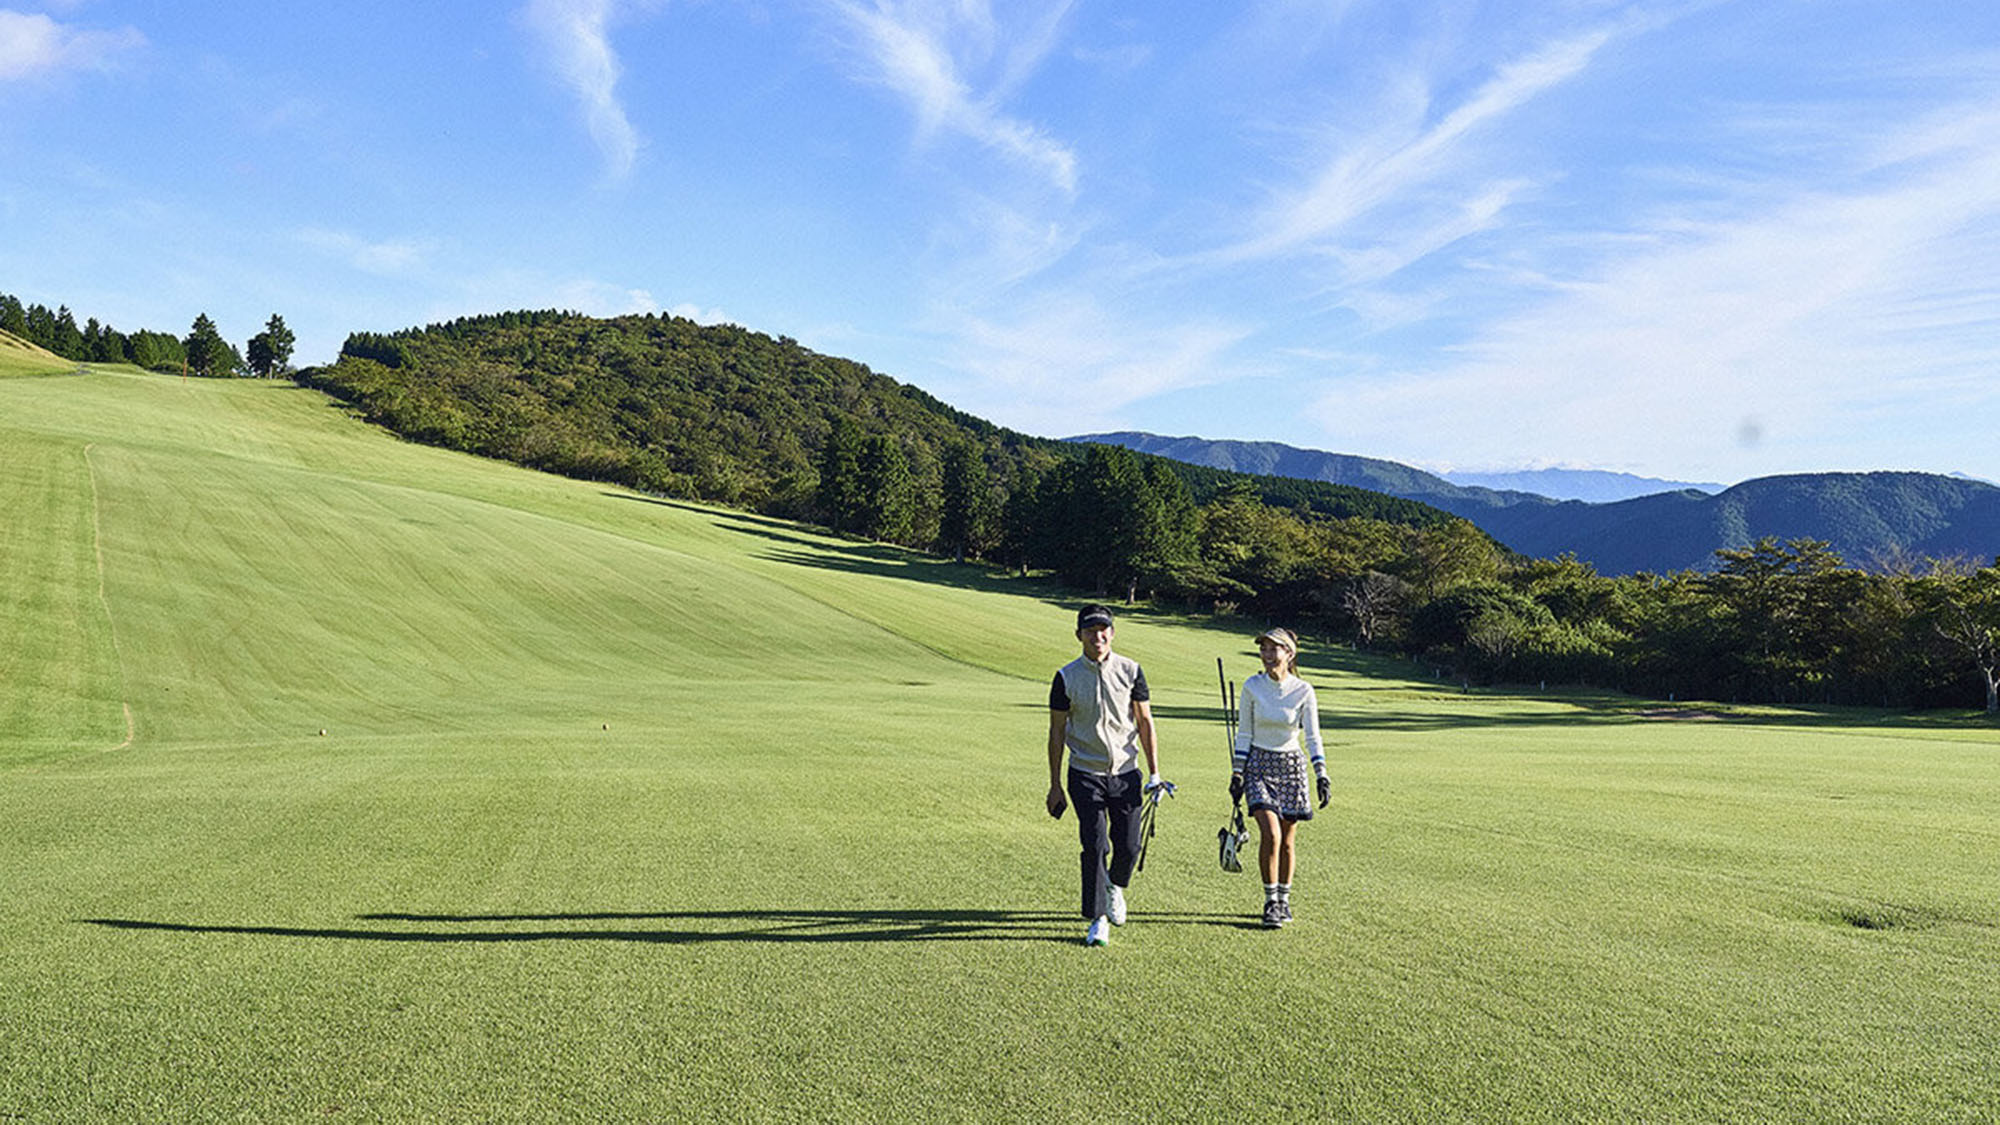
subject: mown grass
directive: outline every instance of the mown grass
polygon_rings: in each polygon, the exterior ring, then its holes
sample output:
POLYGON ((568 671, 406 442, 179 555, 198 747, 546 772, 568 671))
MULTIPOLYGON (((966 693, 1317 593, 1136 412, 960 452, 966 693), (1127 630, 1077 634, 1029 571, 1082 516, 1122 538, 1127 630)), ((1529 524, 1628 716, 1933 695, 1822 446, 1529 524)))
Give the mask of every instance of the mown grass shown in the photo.
POLYGON ((1128 614, 1118 637, 1154 683, 1169 774, 1182 784, 1133 893, 1133 921, 1101 952, 1076 945, 1073 828, 1040 812, 1046 677, 1072 654, 1070 601, 1052 590, 744 515, 639 497, 393 441, 298 389, 105 371, 0 380, 0 674, 0 1120, 1050 1119, 1983 1120, 2000 1093, 1996 738, 1965 722, 1843 712, 1674 715, 1629 700, 1458 693, 1336 647, 1308 653, 1328 714, 1337 803, 1304 831, 1295 925, 1273 935, 1252 929, 1256 884, 1214 869, 1226 771, 1212 700, 1215 656, 1252 670, 1243 628, 1163 613, 1128 614))

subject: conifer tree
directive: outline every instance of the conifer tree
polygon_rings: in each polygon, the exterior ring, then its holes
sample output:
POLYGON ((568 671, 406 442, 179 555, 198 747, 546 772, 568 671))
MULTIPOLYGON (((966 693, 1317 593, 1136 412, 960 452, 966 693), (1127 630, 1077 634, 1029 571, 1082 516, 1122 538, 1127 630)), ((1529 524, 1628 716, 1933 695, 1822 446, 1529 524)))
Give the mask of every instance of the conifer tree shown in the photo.
POLYGON ((861 440, 858 431, 849 419, 841 417, 834 420, 818 460, 819 481, 816 498, 820 515, 829 527, 841 531, 857 531, 860 508, 860 487, 858 463, 861 440))
POLYGON ((89 358, 86 340, 71 311, 66 305, 57 311, 51 341, 46 346, 57 355, 74 360, 85 360, 89 358))
POLYGON ((233 373, 237 358, 233 347, 223 339, 212 320, 205 313, 198 315, 187 338, 183 342, 187 367, 190 373, 205 376, 226 376, 233 373))
POLYGON ((949 552, 959 561, 982 554, 989 542, 993 514, 986 463, 979 450, 968 442, 954 442, 946 448, 943 460, 938 546, 941 551, 949 552))
POLYGON ((915 511, 914 478, 907 458, 897 440, 887 435, 874 435, 863 441, 858 460, 861 511, 859 530, 874 539, 905 544, 910 537, 915 511))
POLYGON ((246 349, 249 368, 260 377, 268 377, 285 372, 293 351, 295 338, 281 317, 274 313, 269 320, 264 331, 251 338, 246 349))

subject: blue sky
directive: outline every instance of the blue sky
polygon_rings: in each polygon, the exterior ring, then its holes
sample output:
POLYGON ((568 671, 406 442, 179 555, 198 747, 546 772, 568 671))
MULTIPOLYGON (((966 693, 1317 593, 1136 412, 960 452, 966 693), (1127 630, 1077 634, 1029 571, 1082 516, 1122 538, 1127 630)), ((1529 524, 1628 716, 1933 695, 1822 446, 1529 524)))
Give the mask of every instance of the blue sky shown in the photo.
POLYGON ((1142 2, 1138 0, 518 0, 308 4, 0 1, 0 290, 132 328, 180 331, 204 311, 239 345, 277 311, 299 335, 299 363, 330 361, 344 336, 520 307, 666 313, 733 322, 858 360, 993 421, 1049 436, 1118 428, 1290 443, 1447 469, 1573 466, 1727 482, 1780 472, 1890 468, 2000 475, 2000 6, 1855 0, 1142 2))

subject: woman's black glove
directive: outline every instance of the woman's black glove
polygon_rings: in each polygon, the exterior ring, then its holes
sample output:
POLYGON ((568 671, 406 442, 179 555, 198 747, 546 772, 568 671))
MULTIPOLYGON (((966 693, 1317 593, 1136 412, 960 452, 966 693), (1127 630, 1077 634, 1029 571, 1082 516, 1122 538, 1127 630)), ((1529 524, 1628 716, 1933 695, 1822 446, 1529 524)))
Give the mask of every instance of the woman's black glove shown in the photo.
POLYGON ((1321 772, 1317 777, 1317 785, 1318 807, 1322 809, 1326 808, 1330 802, 1331 792, 1331 784, 1329 776, 1321 772))
POLYGON ((1229 792, 1233 803, 1241 803, 1245 790, 1245 782, 1243 777, 1240 773, 1232 774, 1229 786, 1229 792))

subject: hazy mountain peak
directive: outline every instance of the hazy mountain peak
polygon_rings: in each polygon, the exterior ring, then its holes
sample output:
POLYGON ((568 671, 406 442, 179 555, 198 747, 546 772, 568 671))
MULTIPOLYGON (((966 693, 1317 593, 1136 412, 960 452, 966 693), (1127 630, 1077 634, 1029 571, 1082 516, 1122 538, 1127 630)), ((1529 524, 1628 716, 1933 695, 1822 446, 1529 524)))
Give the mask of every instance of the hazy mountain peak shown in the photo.
POLYGON ((1710 494, 1722 492, 1727 486, 1719 483, 1664 480, 1615 471, 1559 468, 1531 470, 1495 471, 1448 471, 1441 476, 1456 484, 1533 493, 1557 499, 1601 503, 1613 502, 1658 493, 1691 489, 1710 494))

